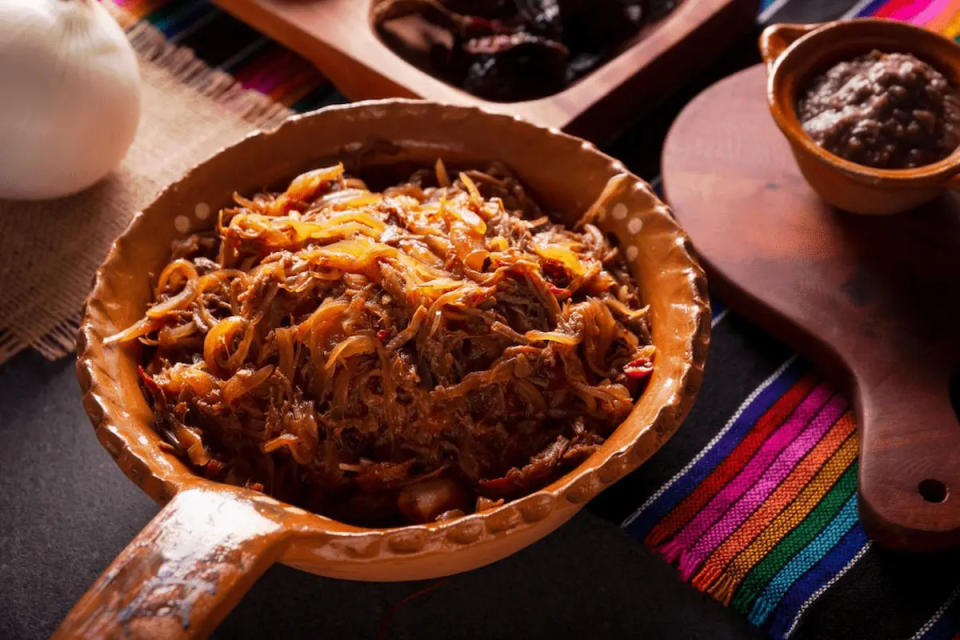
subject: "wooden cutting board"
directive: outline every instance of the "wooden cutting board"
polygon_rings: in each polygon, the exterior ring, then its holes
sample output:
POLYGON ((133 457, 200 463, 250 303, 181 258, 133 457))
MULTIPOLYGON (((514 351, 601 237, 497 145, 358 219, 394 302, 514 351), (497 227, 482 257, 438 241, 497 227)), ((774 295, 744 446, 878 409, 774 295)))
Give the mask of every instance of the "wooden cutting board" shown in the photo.
POLYGON ((960 198, 951 193, 917 211, 886 217, 858 216, 833 209, 816 197, 799 172, 787 144, 768 113, 765 97, 766 72, 758 65, 719 82, 691 102, 673 124, 662 155, 665 195, 710 271, 712 287, 730 306, 819 363, 854 399, 861 435, 860 470, 860 516, 869 534, 883 546, 920 551, 960 546, 960 427, 957 403, 960 398, 960 198))
POLYGON ((719 54, 753 26, 760 0, 682 0, 679 6, 665 18, 646 27, 633 44, 614 59, 557 94, 542 99, 513 103, 498 103, 477 98, 423 72, 393 52, 374 32, 369 19, 371 0, 213 0, 221 7, 312 61, 348 99, 356 100, 395 97, 419 97, 441 102, 480 107, 496 112, 520 116, 541 125, 555 127, 602 143, 623 129, 631 120, 678 87, 694 73, 714 61, 719 54))

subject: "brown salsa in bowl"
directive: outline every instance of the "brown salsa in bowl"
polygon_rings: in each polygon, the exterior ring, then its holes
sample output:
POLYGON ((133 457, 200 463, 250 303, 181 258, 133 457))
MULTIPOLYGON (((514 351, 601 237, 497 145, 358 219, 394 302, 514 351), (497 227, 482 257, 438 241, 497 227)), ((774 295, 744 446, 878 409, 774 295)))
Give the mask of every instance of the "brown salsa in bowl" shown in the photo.
POLYGON ((804 131, 820 146, 834 154, 852 162, 881 169, 914 168, 934 163, 950 155, 960 144, 960 97, 958 91, 940 71, 912 54, 875 51, 838 63, 808 82, 797 103, 797 116, 804 131))

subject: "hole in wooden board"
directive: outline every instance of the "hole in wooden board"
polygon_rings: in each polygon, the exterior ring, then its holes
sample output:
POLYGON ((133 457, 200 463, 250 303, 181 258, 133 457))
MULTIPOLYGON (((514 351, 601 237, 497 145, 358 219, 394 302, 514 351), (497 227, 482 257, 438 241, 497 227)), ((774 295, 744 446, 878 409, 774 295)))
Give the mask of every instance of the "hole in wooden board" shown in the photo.
POLYGON ((933 479, 927 479, 922 481, 918 485, 918 490, 923 499, 932 503, 942 503, 947 499, 948 493, 948 487, 941 481, 933 479))

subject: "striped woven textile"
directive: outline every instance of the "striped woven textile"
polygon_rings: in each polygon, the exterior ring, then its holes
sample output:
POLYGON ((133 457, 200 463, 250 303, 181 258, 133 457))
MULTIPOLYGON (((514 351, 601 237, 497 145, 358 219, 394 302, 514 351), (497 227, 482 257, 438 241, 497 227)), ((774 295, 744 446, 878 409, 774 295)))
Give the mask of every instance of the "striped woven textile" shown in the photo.
POLYGON ((680 433, 643 467, 601 498, 597 510, 606 517, 620 517, 624 530, 678 569, 679 578, 739 613, 772 638, 914 638, 954 640, 960 636, 960 563, 956 555, 918 556, 890 553, 872 545, 857 518, 857 437, 855 420, 847 399, 822 378, 813 367, 722 307, 715 312, 712 350, 700 399, 680 433), (636 507, 627 511, 624 505, 632 500, 636 507))
POLYGON ((208 0, 111 0, 134 18, 147 21, 162 32, 170 42, 193 49, 197 56, 211 66, 231 74, 244 88, 256 90, 299 112, 309 111, 326 105, 345 101, 316 68, 302 57, 238 21, 218 8, 208 0))
POLYGON ((683 578, 725 604, 733 606, 758 626, 769 626, 774 637, 789 637, 806 602, 868 550, 870 544, 856 518, 857 436, 848 403, 804 363, 793 356, 749 395, 713 440, 678 474, 653 494, 624 524, 626 530, 678 565, 683 578))
MULTIPOLYGON (((676 566, 681 579, 742 615, 772 638, 814 638, 960 640, 960 555, 900 556, 872 546, 857 518, 857 438, 855 421, 848 400, 821 378, 811 366, 716 302, 711 354, 700 399, 680 433, 638 471, 600 496, 590 507, 597 514, 623 524, 624 531, 676 566)), ((112 0, 136 19, 149 22, 172 42, 193 49, 200 59, 282 104, 301 112, 345 100, 309 62, 217 9, 209 0, 112 0)), ((909 21, 960 40, 960 0, 763 0, 759 21, 815 22, 843 17, 878 16, 909 21)))
POLYGON ((760 22, 784 22, 788 21, 813 22, 843 18, 868 17, 878 17, 905 21, 937 31, 951 38, 960 37, 960 1, 955 0, 763 0, 760 15, 760 22))

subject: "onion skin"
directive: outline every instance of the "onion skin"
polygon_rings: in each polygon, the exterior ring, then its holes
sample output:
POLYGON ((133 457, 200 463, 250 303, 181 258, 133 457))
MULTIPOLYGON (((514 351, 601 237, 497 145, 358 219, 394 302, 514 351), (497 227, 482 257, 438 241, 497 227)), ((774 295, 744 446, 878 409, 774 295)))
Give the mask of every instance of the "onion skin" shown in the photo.
POLYGON ((0 105, 0 198, 37 200, 59 197, 78 192, 96 183, 119 164, 133 140, 139 122, 141 90, 136 56, 121 28, 98 2, 91 0, 5 0, 0 5, 0 105))

